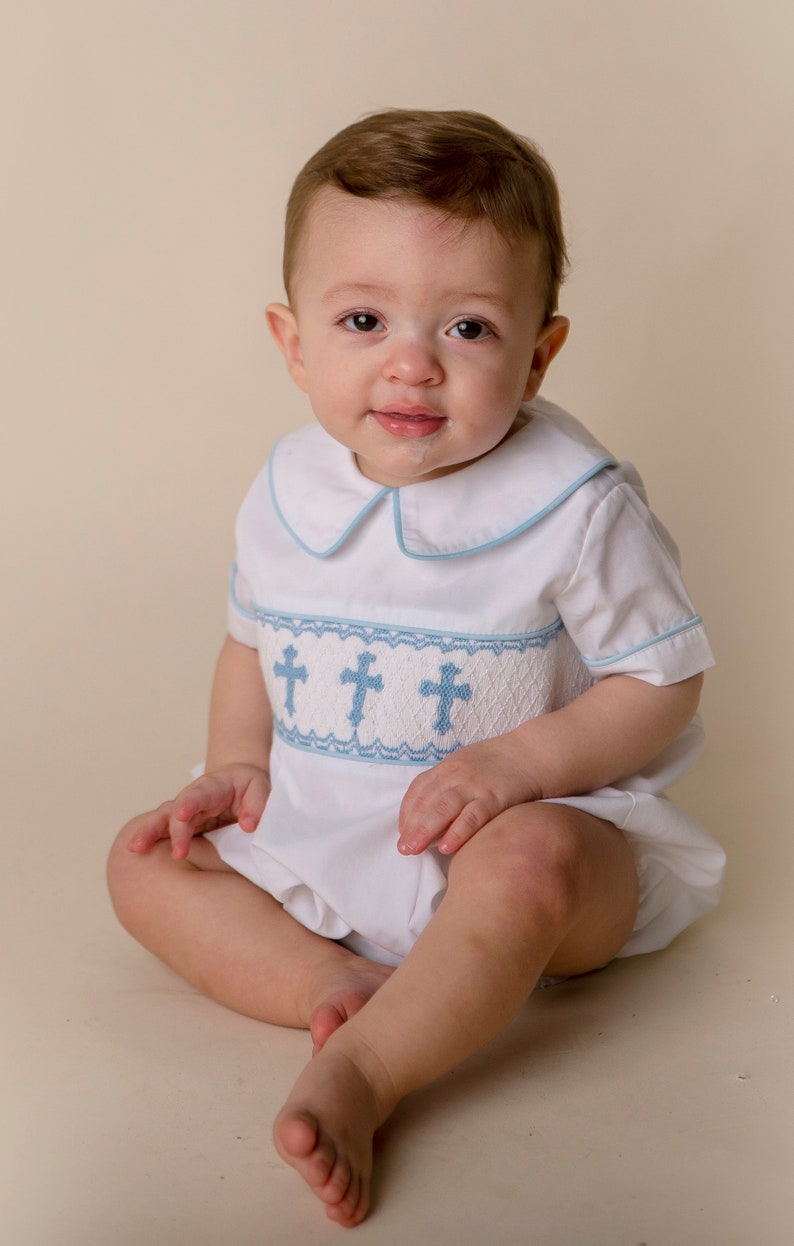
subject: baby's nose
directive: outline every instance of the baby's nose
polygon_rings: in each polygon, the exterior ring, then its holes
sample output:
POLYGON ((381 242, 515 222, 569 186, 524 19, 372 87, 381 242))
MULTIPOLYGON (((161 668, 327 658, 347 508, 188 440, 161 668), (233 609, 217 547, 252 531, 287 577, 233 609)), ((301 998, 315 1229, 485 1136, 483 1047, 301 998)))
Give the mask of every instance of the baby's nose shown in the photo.
POLYGON ((438 384, 443 378, 443 370, 437 354, 430 344, 416 337, 399 337, 392 341, 384 367, 384 376, 389 380, 411 386, 438 384))

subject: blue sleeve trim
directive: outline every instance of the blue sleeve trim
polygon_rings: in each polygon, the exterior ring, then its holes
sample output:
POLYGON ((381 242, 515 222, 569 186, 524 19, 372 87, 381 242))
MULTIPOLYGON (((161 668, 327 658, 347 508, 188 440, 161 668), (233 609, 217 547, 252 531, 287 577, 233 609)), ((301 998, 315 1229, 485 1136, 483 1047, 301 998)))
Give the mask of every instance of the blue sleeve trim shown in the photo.
POLYGON ((233 606, 242 616, 255 622, 257 618, 256 610, 249 610, 242 606, 236 594, 236 579, 238 571, 238 565, 236 561, 232 564, 230 575, 229 594, 233 606))
POLYGON ((655 645, 701 625, 703 621, 701 616, 695 616, 694 618, 651 639, 626 650, 618 654, 599 659, 593 659, 582 655, 582 659, 588 667, 595 668, 603 667, 617 663, 655 645))

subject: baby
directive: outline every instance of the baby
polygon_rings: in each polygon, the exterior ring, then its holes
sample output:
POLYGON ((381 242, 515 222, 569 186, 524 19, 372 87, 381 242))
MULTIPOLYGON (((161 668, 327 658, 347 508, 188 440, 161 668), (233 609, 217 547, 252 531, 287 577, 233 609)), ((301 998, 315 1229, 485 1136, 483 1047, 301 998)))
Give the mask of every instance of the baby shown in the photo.
POLYGON ((681 580, 675 545, 648 509, 637 472, 615 460, 575 419, 538 395, 547 370, 566 340, 568 321, 556 311, 566 259, 556 182, 533 145, 477 113, 392 110, 368 117, 333 137, 299 173, 287 210, 284 274, 289 303, 268 306, 267 322, 295 383, 307 394, 316 423, 281 438, 241 507, 226 640, 214 676, 206 771, 173 799, 125 826, 109 858, 110 889, 120 920, 137 939, 199 989, 231 1008, 267 1022, 310 1029, 314 1051, 275 1122, 275 1145, 340 1225, 355 1226, 367 1213, 374 1133, 399 1102, 481 1048, 513 1019, 541 978, 584 974, 620 956, 659 949, 718 900, 724 861, 721 848, 663 792, 692 762, 702 742, 696 711, 710 647, 681 580))

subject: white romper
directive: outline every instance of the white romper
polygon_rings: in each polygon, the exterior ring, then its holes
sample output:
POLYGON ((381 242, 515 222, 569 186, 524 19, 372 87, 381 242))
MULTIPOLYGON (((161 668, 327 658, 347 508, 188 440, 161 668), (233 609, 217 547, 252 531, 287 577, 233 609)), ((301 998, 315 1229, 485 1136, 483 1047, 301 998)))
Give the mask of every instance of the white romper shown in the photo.
MULTIPOLYGON (((675 545, 647 507, 643 486, 633 466, 619 463, 572 417, 543 398, 527 406, 528 424, 483 458, 456 473, 396 489, 373 483, 359 472, 352 454, 315 423, 281 438, 240 508, 228 627, 234 639, 257 649, 273 713, 272 794, 253 836, 232 825, 209 835, 225 862, 275 896, 304 926, 386 963, 399 963, 444 897, 448 860, 432 848, 413 858, 397 853, 397 817, 403 794, 414 776, 463 745, 510 731, 529 718, 560 707, 605 676, 622 672, 661 686, 685 679, 713 664, 703 626, 682 584, 675 545)), ((664 795, 700 752, 703 731, 697 719, 641 773, 595 792, 558 800, 619 825, 636 856, 641 896, 637 923, 620 956, 659 949, 719 900, 725 853, 700 825, 664 795)))

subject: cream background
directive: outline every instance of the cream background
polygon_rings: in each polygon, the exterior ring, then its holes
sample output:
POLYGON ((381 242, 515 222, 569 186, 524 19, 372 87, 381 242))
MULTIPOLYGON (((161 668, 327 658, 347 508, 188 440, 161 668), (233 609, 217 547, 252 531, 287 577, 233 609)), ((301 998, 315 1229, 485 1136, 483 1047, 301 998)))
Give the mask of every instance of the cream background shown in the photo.
POLYGON ((308 414, 265 333, 262 307, 280 294, 280 222, 292 177, 324 138, 365 111, 392 104, 483 109, 541 142, 560 179, 574 268, 561 301, 574 330, 544 389, 642 470, 656 509, 682 545, 686 577, 720 659, 703 699, 710 740, 703 762, 678 793, 729 848, 731 869, 723 907, 663 953, 542 995, 493 1050, 404 1107, 384 1134, 376 1214, 356 1234, 360 1242, 534 1242, 547 1246, 710 1246, 791 1240, 792 843, 786 788, 791 769, 791 554, 792 26, 790 6, 770 0, 625 0, 382 5, 189 0, 37 0, 7 13, 2 46, 3 557, 4 999, 2 1239, 16 1246, 326 1242, 339 1237, 269 1148, 269 1121, 307 1053, 306 1038, 223 1013, 145 955, 116 927, 102 888, 104 850, 122 819, 170 794, 202 751, 210 671, 221 636, 234 510, 272 439, 308 414))

